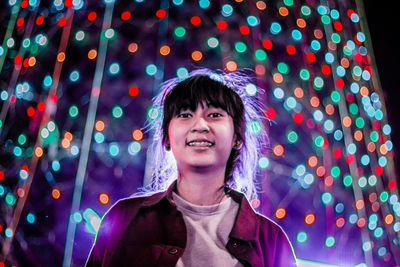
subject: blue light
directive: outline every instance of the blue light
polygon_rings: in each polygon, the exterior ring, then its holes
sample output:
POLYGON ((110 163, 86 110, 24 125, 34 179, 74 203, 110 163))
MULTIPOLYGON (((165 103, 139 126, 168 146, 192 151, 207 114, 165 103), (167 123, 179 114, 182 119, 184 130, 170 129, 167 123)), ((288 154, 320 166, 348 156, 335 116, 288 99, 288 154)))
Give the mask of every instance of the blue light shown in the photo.
POLYGON ((298 243, 303 243, 307 241, 308 237, 307 233, 304 231, 299 231, 296 236, 296 239, 298 243))
POLYGON ((60 162, 58 160, 54 160, 51 165, 53 170, 57 172, 58 170, 59 172, 61 165, 60 167, 60 162))
POLYGON ((260 22, 258 17, 254 15, 251 15, 247 17, 247 23, 250 25, 248 26, 254 27, 258 26, 260 22))
POLYGON ((271 35, 272 34, 276 35, 280 33, 282 29, 281 25, 277 22, 272 22, 270 28, 271 35))
POLYGON ((328 52, 325 54, 325 61, 329 64, 333 63, 334 61, 334 55, 332 53, 328 52))
POLYGON ((210 1, 208 0, 199 0, 199 4, 200 8, 205 9, 207 9, 210 5, 210 1))
POLYGON ((333 200, 333 196, 332 193, 328 192, 323 192, 321 195, 321 199, 322 203, 326 206, 332 204, 333 200))
POLYGON ((330 12, 330 17, 331 15, 332 19, 336 20, 340 18, 340 14, 338 10, 334 9, 333 8, 330 12))
POLYGON ((335 212, 338 214, 340 214, 344 212, 345 207, 343 203, 339 202, 335 205, 335 212))
POLYGON ((221 15, 225 17, 228 17, 232 15, 233 13, 233 7, 229 4, 225 4, 223 5, 222 6, 221 15))
POLYGON ((324 116, 321 110, 315 110, 313 113, 313 118, 315 122, 321 122, 323 120, 324 116))
POLYGON ((176 74, 178 78, 178 79, 182 80, 187 78, 189 76, 189 72, 187 68, 185 67, 179 67, 178 69, 177 67, 176 74))
POLYGON ((277 87, 273 90, 273 94, 276 99, 280 100, 284 98, 285 94, 282 88, 278 87, 277 87))
POLYGON ((293 30, 291 34, 292 38, 296 41, 301 41, 303 37, 302 33, 298 30, 296 29, 294 30, 293 30))
POLYGON ((341 66, 338 66, 336 70, 337 75, 340 77, 341 77, 345 76, 346 72, 345 68, 341 66))
POLYGON ((49 87, 51 86, 53 81, 52 82, 52 77, 50 75, 46 75, 44 79, 43 80, 43 86, 45 87, 49 87))
POLYGON ((319 51, 321 49, 321 45, 319 41, 315 40, 312 40, 311 43, 311 48, 315 51, 319 51))
POLYGON ((148 64, 145 69, 147 75, 152 76, 156 74, 157 73, 157 69, 156 65, 151 63, 152 64, 148 64))
POLYGON ((109 73, 112 75, 117 75, 120 71, 120 65, 117 63, 115 62, 111 64, 109 68, 109 73))
POLYGON ((330 119, 328 119, 324 122, 323 126, 326 133, 332 133, 334 128, 334 122, 330 119))
POLYGON ((31 224, 33 224, 35 221, 35 215, 31 212, 29 213, 28 214, 26 218, 27 222, 31 224))
POLYGON ((342 140, 343 136, 343 132, 339 129, 337 129, 334 133, 334 138, 337 142, 338 141, 342 140))
POLYGON ((317 12, 321 15, 325 15, 329 13, 329 8, 327 6, 319 5, 317 8, 317 12))
POLYGON ((350 91, 354 94, 358 94, 360 88, 358 83, 353 82, 350 86, 350 91))
POLYGON ((130 143, 128 147, 128 153, 133 156, 134 155, 136 155, 139 151, 140 153, 141 147, 141 143, 136 141, 134 141, 130 143))
POLYGON ((350 154, 355 154, 357 150, 357 146, 353 143, 350 143, 347 147, 347 152, 350 154))
POLYGON ((353 23, 358 23, 359 22, 359 18, 358 14, 354 13, 352 14, 351 14, 350 18, 353 23))
POLYGON ((360 159, 360 163, 364 166, 366 166, 370 163, 370 159, 369 155, 365 154, 363 155, 362 155, 360 159))
POLYGON ((105 139, 104 135, 102 133, 98 132, 96 134, 95 132, 94 138, 96 143, 103 143, 105 139))
POLYGON ((80 76, 80 74, 78 70, 75 70, 71 72, 69 76, 69 78, 71 82, 75 82, 79 80, 80 76))
POLYGON ((111 143, 109 147, 109 151, 110 155, 114 157, 118 155, 119 153, 119 148, 118 144, 114 143, 111 143))

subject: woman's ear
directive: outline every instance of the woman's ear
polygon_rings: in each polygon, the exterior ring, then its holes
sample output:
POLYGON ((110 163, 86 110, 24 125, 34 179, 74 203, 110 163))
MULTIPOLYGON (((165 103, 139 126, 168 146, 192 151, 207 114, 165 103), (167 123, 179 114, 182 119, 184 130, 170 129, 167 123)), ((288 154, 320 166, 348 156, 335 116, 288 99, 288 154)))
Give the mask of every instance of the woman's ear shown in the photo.
POLYGON ((240 140, 236 140, 234 144, 234 147, 233 148, 237 150, 240 150, 242 148, 243 142, 240 140))

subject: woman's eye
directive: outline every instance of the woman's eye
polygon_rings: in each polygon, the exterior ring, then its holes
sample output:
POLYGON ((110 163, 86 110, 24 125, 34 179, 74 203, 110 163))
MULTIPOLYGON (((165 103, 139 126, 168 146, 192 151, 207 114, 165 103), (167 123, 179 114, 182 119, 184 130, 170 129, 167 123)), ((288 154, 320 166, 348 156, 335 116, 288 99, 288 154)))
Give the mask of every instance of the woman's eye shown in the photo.
POLYGON ((221 113, 213 112, 215 113, 210 113, 209 116, 213 118, 221 117, 223 115, 221 113))
POLYGON ((189 113, 182 113, 178 114, 178 117, 183 118, 187 118, 191 116, 191 114, 189 113))

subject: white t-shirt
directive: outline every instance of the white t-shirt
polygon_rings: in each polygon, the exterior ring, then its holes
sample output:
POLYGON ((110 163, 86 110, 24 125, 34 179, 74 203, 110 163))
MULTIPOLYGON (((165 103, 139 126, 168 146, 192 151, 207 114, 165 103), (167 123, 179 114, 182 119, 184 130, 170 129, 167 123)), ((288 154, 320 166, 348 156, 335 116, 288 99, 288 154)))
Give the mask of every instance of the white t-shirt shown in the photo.
POLYGON ((187 229, 187 244, 184 252, 182 256, 178 261, 176 267, 188 267, 192 266, 211 267, 222 267, 231 266, 235 267, 242 266, 225 248, 228 238, 233 226, 235 218, 239 208, 239 204, 234 201, 229 197, 223 201, 217 204, 209 206, 203 206, 195 205, 185 200, 173 191, 173 199, 177 206, 177 209, 182 212, 184 221, 187 229))

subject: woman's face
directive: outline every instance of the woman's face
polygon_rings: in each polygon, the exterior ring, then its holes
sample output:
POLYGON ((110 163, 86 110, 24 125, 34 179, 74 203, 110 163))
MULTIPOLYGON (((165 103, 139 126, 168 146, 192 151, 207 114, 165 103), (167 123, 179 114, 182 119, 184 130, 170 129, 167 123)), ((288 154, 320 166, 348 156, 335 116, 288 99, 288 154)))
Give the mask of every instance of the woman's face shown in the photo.
POLYGON ((225 167, 231 151, 235 143, 234 127, 232 118, 227 112, 222 109, 207 105, 203 102, 203 106, 199 104, 197 108, 194 112, 189 110, 183 110, 171 119, 168 129, 168 142, 170 143, 171 149, 177 161, 179 171, 189 168, 209 170, 209 168, 215 168, 215 170, 220 170, 225 167))

